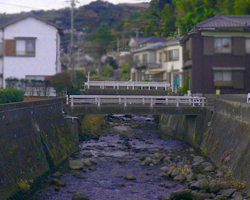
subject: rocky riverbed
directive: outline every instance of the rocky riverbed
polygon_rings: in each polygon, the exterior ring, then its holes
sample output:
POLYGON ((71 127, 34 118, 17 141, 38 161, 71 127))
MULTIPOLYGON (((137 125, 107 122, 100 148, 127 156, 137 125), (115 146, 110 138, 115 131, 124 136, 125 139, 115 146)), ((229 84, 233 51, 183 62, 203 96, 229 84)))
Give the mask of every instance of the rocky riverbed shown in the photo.
POLYGON ((245 187, 244 183, 238 182, 233 179, 228 169, 219 169, 207 158, 199 153, 200 152, 180 141, 170 139, 161 140, 162 133, 158 130, 157 126, 152 117, 134 116, 132 118, 117 115, 115 116, 106 118, 107 124, 105 128, 108 135, 102 136, 97 140, 83 141, 80 146, 80 151, 74 155, 42 183, 40 187, 29 199, 50 200, 78 200, 82 199, 99 200, 122 200, 187 199, 202 200, 207 199, 233 199, 238 200, 247 199, 247 194, 241 191, 245 187))

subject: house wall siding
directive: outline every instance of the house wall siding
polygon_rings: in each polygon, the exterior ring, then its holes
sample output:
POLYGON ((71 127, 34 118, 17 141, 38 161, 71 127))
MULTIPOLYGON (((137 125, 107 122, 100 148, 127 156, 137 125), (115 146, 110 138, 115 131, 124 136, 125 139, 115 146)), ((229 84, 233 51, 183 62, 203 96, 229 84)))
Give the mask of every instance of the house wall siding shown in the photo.
POLYGON ((25 78, 25 75, 53 75, 60 70, 59 66, 55 65, 59 62, 56 62, 59 57, 57 59, 57 52, 59 52, 57 42, 58 41, 57 34, 58 30, 54 27, 34 18, 31 17, 20 21, 5 28, 4 35, 4 40, 11 39, 15 39, 15 37, 36 37, 36 50, 35 57, 28 57, 6 56, 4 58, 4 79, 10 77, 25 78))
POLYGON ((220 94, 233 93, 239 93, 237 94, 248 93, 250 90, 250 54, 240 55, 233 55, 233 52, 228 54, 216 53, 212 55, 204 55, 203 50, 203 42, 204 38, 200 34, 196 34, 192 36, 193 46, 192 51, 193 55, 192 66, 192 93, 216 93, 216 89, 220 89, 220 94), (214 87, 214 76, 213 72, 212 67, 241 67, 245 68, 244 73, 244 89, 235 89, 232 87, 214 87))

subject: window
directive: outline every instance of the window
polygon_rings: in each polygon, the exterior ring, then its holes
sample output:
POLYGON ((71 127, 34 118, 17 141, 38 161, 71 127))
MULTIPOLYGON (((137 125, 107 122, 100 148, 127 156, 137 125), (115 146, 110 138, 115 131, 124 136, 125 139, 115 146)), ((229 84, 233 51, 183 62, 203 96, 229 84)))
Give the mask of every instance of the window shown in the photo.
POLYGON ((214 74, 214 81, 232 81, 232 71, 215 71, 214 74))
POLYGON ((164 62, 167 62, 168 60, 168 55, 167 57, 168 53, 166 50, 164 53, 164 62))
POLYGON ((17 39, 16 42, 16 55, 19 56, 35 56, 35 40, 33 39, 17 39))
POLYGON ((4 55, 3 54, 3 46, 1 42, 0 44, 0 56, 4 55))
POLYGON ((250 53, 250 39, 246 39, 246 53, 250 53))
POLYGON ((139 62, 139 55, 136 55, 135 57, 135 61, 138 62, 139 62))
POLYGON ((147 54, 143 54, 143 65, 146 65, 148 61, 148 55, 147 54))
POLYGON ((214 41, 214 47, 215 53, 231 53, 232 51, 232 45, 231 38, 215 38, 214 41))
POLYGON ((244 89, 244 72, 245 68, 241 67, 230 67, 222 69, 221 67, 213 67, 214 73, 214 86, 219 87, 232 87, 235 89, 244 89))
POLYGON ((158 56, 158 62, 161 63, 162 61, 162 53, 159 53, 158 56))
POLYGON ((174 49, 176 50, 170 50, 169 53, 169 61, 178 61, 179 59, 179 49, 174 49))

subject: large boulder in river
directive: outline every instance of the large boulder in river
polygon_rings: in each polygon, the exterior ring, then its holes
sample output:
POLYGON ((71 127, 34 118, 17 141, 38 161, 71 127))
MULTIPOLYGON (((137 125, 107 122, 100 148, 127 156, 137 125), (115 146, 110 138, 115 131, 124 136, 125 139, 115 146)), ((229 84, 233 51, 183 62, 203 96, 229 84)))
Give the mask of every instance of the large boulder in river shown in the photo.
POLYGON ((84 157, 92 157, 92 153, 89 151, 85 152, 83 154, 84 157))
POLYGON ((208 190, 209 188, 209 184, 205 179, 201 179, 201 180, 195 182, 190 185, 190 188, 194 190, 208 190))
POLYGON ((132 174, 126 174, 124 178, 124 179, 129 180, 136 180, 136 176, 132 174))
POLYGON ((189 189, 181 189, 171 192, 170 197, 172 199, 176 199, 180 200, 178 199, 192 200, 192 196, 191 192, 193 192, 189 189))
POLYGON ((89 200, 89 199, 88 195, 87 195, 83 193, 75 193, 72 198, 72 200, 89 200))
POLYGON ((84 167, 84 163, 83 160, 69 160, 69 164, 71 169, 74 170, 78 170, 83 168, 84 167))

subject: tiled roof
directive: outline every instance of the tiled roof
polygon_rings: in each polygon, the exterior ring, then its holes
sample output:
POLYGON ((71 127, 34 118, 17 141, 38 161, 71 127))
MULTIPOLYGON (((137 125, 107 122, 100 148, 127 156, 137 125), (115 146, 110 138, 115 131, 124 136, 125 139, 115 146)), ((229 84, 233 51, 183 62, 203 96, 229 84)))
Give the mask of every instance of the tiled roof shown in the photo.
POLYGON ((199 23, 197 23, 196 27, 199 28, 236 28, 249 27, 250 25, 250 15, 222 15, 218 14, 212 18, 205 20, 199 23))
POLYGON ((149 42, 163 42, 168 41, 166 39, 162 37, 152 36, 150 37, 138 37, 138 41, 136 38, 134 38, 136 42, 137 41, 138 44, 149 42))
POLYGON ((134 50, 132 53, 134 53, 144 51, 152 50, 156 49, 163 44, 163 42, 159 42, 154 44, 153 44, 149 46, 134 50))
POLYGON ((15 18, 4 23, 0 24, 0 29, 4 28, 15 23, 25 19, 29 17, 32 17, 36 19, 44 22, 45 23, 55 27, 56 28, 57 28, 60 34, 63 35, 63 32, 61 28, 55 24, 54 24, 43 19, 37 16, 30 14, 26 14, 24 15, 23 15, 19 17, 15 18))

